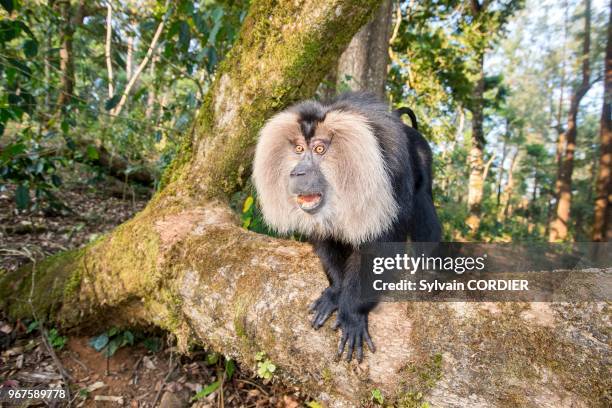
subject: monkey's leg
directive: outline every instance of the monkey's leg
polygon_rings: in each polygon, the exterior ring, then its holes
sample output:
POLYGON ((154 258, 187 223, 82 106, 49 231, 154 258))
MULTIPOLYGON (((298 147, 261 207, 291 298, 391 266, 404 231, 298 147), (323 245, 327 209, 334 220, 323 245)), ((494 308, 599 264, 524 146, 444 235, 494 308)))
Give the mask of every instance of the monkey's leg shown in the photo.
POLYGON ((412 219, 410 223, 410 237, 413 242, 440 242, 442 234, 440 223, 431 197, 423 187, 415 192, 415 199, 412 219))
POLYGON ((360 275, 360 268, 361 258, 359 252, 355 250, 348 258, 345 265, 343 286, 340 295, 338 309, 337 319, 333 327, 341 329, 342 335, 338 348, 338 356, 342 355, 348 343, 346 360, 350 361, 355 350, 357 359, 360 363, 363 358, 363 341, 367 344, 373 353, 375 348, 368 332, 368 315, 370 310, 377 304, 373 302, 365 302, 360 300, 361 292, 362 279, 360 275))
POLYGON ((313 243, 314 248, 321 262, 327 276, 330 286, 323 291, 321 295, 310 307, 310 311, 314 313, 312 325, 315 329, 319 329, 338 307, 338 302, 342 286, 343 270, 346 257, 347 248, 341 244, 330 240, 326 240, 313 243))

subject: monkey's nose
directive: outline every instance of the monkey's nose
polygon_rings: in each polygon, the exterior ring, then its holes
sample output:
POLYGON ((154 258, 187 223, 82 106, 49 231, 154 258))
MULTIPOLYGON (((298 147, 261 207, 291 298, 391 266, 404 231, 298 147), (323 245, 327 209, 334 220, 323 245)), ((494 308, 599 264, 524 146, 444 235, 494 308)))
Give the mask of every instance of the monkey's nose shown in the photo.
POLYGON ((291 177, 304 176, 306 173, 305 169, 293 169, 290 173, 290 175, 291 177))

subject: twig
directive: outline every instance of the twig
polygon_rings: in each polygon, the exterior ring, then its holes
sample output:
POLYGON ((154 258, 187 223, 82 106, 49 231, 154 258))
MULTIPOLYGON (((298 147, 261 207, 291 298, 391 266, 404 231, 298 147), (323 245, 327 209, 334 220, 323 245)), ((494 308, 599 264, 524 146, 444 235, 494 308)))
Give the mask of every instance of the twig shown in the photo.
POLYGON ((70 353, 70 357, 78 364, 88 373, 90 372, 90 369, 81 361, 74 356, 73 353, 70 353))
POLYGON ((175 369, 178 364, 174 363, 173 360, 173 352, 171 352, 170 357, 169 371, 163 380, 159 389, 152 404, 153 407, 157 406, 157 402, 158 402, 163 390, 165 385, 175 369))
POLYGON ((28 301, 34 319, 39 322, 41 337, 43 344, 47 350, 48 353, 51 357, 57 369, 62 377, 66 387, 67 399, 71 400, 70 393, 70 383, 74 381, 71 376, 66 371, 57 355, 50 344, 48 343, 47 332, 42 321, 38 319, 33 303, 36 273, 36 258, 26 249, 23 250, 28 254, 28 258, 32 261, 31 286, 28 301))
POLYGON ((269 396, 269 393, 259 385, 257 383, 242 379, 236 379, 236 381, 245 383, 256 387, 257 388, 267 396, 269 396))
POLYGON ((132 381, 132 384, 136 385, 138 380, 138 370, 139 366, 142 361, 144 357, 144 355, 142 355, 135 364, 133 368, 131 377, 132 381))

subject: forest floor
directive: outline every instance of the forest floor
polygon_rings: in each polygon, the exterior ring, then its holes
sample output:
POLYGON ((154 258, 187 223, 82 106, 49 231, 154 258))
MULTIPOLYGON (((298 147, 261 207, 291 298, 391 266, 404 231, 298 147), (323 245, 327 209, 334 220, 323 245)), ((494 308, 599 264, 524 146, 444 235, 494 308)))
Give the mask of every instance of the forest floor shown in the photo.
MULTIPOLYGON (((203 350, 194 350, 188 355, 179 355, 175 350, 172 339, 158 331, 151 332, 134 330, 129 332, 133 345, 125 345, 108 358, 92 346, 92 337, 72 332, 64 333, 60 327, 44 327, 32 321, 11 321, 0 314, 0 386, 27 388, 46 388, 70 385, 70 401, 56 405, 40 402, 29 406, 63 406, 90 407, 113 406, 174 408, 186 406, 207 407, 302 407, 307 399, 297 388, 263 380, 248 369, 238 367, 228 379, 227 363, 222 356, 203 350), (214 383, 223 377, 224 383, 215 389, 214 383), (41 331, 46 331, 50 345, 44 341, 41 331), (195 399, 197 392, 208 395, 195 399)), ((145 206, 150 196, 149 191, 109 179, 90 181, 97 175, 84 166, 78 174, 63 175, 64 183, 56 195, 68 208, 27 212, 16 211, 11 187, 0 194, 0 269, 14 270, 27 263, 64 250, 79 247, 128 219, 145 206)), ((114 336, 125 335, 125 332, 117 332, 114 336)))

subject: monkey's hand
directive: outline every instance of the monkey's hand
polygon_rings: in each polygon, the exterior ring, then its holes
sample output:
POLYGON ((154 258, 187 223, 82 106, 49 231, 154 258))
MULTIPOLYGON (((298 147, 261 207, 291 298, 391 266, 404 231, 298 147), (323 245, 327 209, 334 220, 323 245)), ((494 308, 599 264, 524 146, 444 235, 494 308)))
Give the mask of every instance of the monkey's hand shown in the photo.
POLYGON ((312 327, 318 330, 338 307, 338 302, 340 290, 331 286, 322 292, 321 296, 309 306, 309 312, 314 313, 314 317, 312 321, 312 327))
POLYGON ((368 332, 368 312, 364 313, 344 310, 340 309, 337 319, 333 327, 335 329, 340 328, 342 332, 342 336, 338 348, 338 357, 341 357, 347 344, 348 344, 346 357, 346 361, 350 361, 355 350, 358 362, 363 361, 363 342, 365 341, 372 352, 375 352, 375 347, 368 332))

